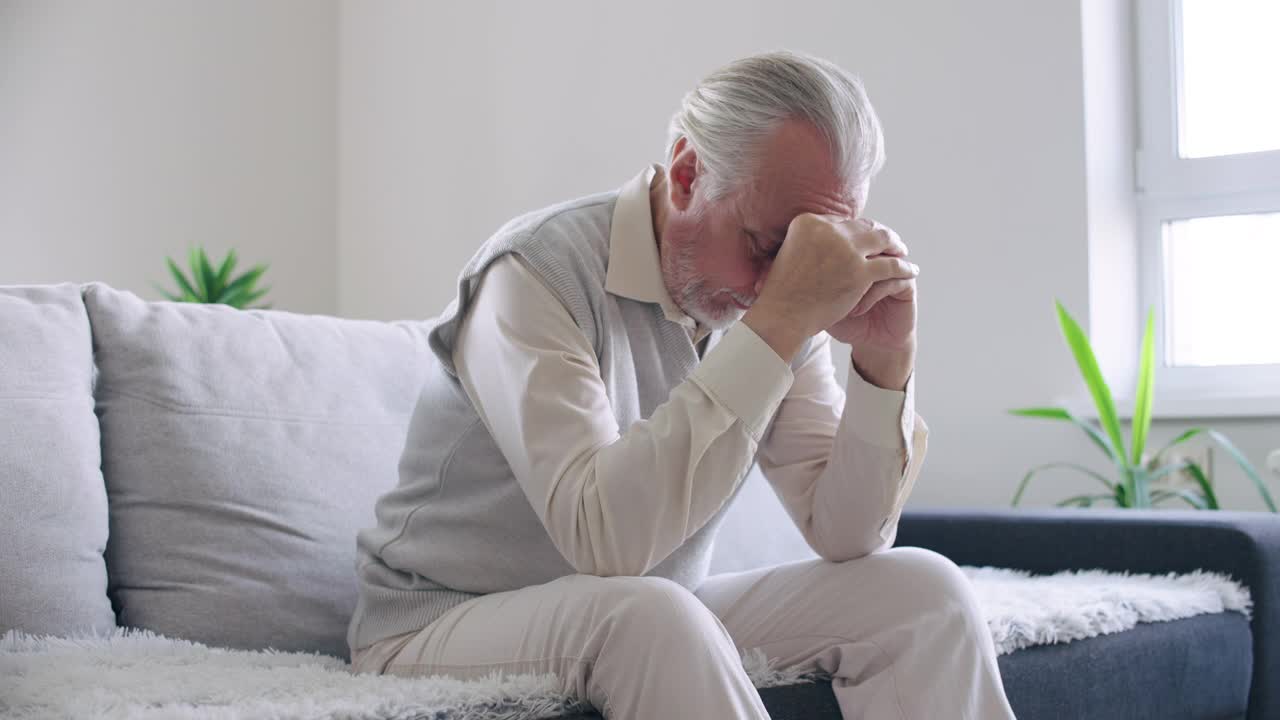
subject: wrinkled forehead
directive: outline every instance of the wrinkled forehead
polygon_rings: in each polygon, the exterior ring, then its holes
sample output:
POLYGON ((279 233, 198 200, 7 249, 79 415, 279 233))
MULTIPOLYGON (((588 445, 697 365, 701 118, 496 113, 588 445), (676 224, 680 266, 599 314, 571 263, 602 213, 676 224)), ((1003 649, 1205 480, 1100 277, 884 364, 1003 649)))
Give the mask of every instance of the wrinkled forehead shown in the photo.
POLYGON ((791 121, 784 124, 757 149, 757 160, 750 178, 744 183, 740 197, 740 209, 746 219, 767 225, 764 229, 773 231, 780 227, 785 235, 785 228, 796 215, 806 212, 856 217, 865 201, 865 188, 850 188, 838 171, 832 150, 826 140, 816 128, 804 122, 791 121))
POLYGON ((865 203, 865 191, 857 188, 851 190, 839 179, 819 175, 802 169, 798 172, 780 171, 776 173, 758 175, 744 187, 738 196, 736 206, 741 220, 749 229, 765 233, 779 241, 785 236, 788 226, 797 215, 807 213, 854 218, 859 216, 865 203))

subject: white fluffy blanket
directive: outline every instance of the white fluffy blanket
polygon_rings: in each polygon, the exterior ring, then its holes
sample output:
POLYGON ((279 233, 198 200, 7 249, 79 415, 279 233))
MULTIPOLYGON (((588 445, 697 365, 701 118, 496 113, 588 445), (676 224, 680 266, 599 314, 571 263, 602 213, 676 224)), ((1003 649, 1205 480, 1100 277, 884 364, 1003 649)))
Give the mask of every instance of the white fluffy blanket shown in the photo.
MULTIPOLYGON (((483 681, 461 682, 443 678, 404 678, 350 674, 348 665, 333 657, 293 653, 232 651, 163 637, 142 631, 119 630, 110 636, 69 639, 33 637, 11 632, 0 638, 0 715, 9 718, 139 718, 143 719, 342 718, 456 720, 529 720, 552 717, 577 709, 572 699, 560 695, 551 676, 495 676, 483 681)), ((1025 646, 1062 642, 1122 631, 1140 622, 1157 622, 1222 611, 1251 612, 1249 591, 1224 576, 1199 572, 1180 576, 1121 575, 1087 572, 1031 577, 1019 572, 988 568, 965 568, 977 591, 999 653, 1004 654, 1025 646)), ((797 672, 777 671, 758 650, 744 653, 744 666, 759 688, 808 680, 797 672)))
POLYGON ((998 654, 1006 654, 1028 646, 1060 643, 1128 630, 1140 622, 1159 622, 1185 618, 1201 614, 1235 611, 1250 617, 1253 604, 1248 589, 1222 575, 1198 571, 1182 575, 1138 575, 1106 573, 1101 571, 1066 572, 1048 576, 1032 576, 1025 572, 1003 569, 965 567, 964 571, 972 581, 987 620, 998 654))

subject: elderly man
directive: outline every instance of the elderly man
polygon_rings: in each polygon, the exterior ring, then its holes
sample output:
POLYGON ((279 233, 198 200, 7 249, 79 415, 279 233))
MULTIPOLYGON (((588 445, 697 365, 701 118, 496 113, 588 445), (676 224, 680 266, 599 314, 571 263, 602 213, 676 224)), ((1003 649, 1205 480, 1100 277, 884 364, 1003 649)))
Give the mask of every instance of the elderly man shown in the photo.
POLYGON ((556 205, 512 220, 484 244, 461 273, 457 295, 430 332, 434 361, 409 430, 397 488, 378 501, 378 526, 358 535, 360 598, 348 635, 357 671, 470 678, 495 673, 555 673, 563 688, 615 718, 657 720, 768 717, 741 664, 740 652, 759 649, 778 667, 829 673, 845 718, 1009 718, 992 642, 966 579, 950 561, 919 549, 891 549, 900 512, 923 462, 927 430, 913 403, 917 269, 896 233, 862 216, 869 183, 883 160, 881 128, 857 79, 827 61, 786 52, 748 57, 713 73, 688 94, 671 122, 667 159, 617 190, 556 205), (819 559, 724 576, 706 576, 719 521, 756 461, 819 559), (834 376, 831 337, 853 346, 847 398, 834 376))

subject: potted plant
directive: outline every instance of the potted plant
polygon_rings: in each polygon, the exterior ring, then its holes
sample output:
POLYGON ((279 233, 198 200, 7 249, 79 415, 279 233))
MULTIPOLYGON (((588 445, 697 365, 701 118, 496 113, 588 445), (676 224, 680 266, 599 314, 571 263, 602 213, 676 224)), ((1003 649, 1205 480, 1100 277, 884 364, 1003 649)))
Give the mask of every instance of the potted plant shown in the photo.
MULTIPOLYGON (((191 248, 189 256, 190 278, 186 276, 171 258, 165 257, 168 267, 177 285, 177 293, 171 293, 157 286, 156 289, 171 301, 215 304, 219 303, 242 309, 248 308, 251 304, 264 296, 271 288, 256 289, 256 284, 269 266, 259 265, 236 277, 231 277, 237 262, 236 251, 230 250, 215 270, 203 248, 191 248)), ((268 304, 256 307, 270 308, 268 304)))
POLYGON ((1269 491, 1256 470, 1238 448, 1219 432, 1210 428, 1197 427, 1186 430, 1154 454, 1146 455, 1146 444, 1152 419, 1155 365, 1154 332, 1154 312, 1149 312, 1142 342, 1136 397, 1129 443, 1125 442, 1111 390, 1103 378, 1088 338, 1060 302, 1055 302, 1061 329, 1096 406, 1098 415, 1098 424, 1081 419, 1062 407, 1023 408, 1009 411, 1014 415, 1068 422, 1080 428, 1107 458, 1112 468, 1111 477, 1076 463, 1056 462, 1034 467, 1025 474, 1011 503, 1016 507, 1031 479, 1041 471, 1053 468, 1071 469, 1094 479, 1104 488, 1104 492, 1074 496, 1059 502, 1058 506, 1090 507, 1095 503, 1110 503, 1122 508, 1150 508, 1166 501, 1182 501, 1197 509, 1219 509, 1219 503, 1204 467, 1193 461, 1165 463, 1166 454, 1173 448, 1202 434, 1224 449, 1251 479, 1269 510, 1274 513, 1277 509, 1269 491), (1194 481, 1194 487, 1177 487, 1171 482, 1177 472, 1186 472, 1194 481))

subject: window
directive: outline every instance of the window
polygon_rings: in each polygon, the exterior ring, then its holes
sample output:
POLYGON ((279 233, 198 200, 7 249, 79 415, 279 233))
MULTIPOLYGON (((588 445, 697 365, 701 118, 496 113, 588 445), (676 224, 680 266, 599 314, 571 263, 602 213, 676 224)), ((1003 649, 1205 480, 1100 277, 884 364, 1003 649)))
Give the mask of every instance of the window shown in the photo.
POLYGON ((1183 397, 1280 397, 1280 42, 1280 3, 1276 0, 1136 0, 1138 38, 1139 132, 1137 175, 1143 306, 1156 309, 1160 385, 1183 397))

